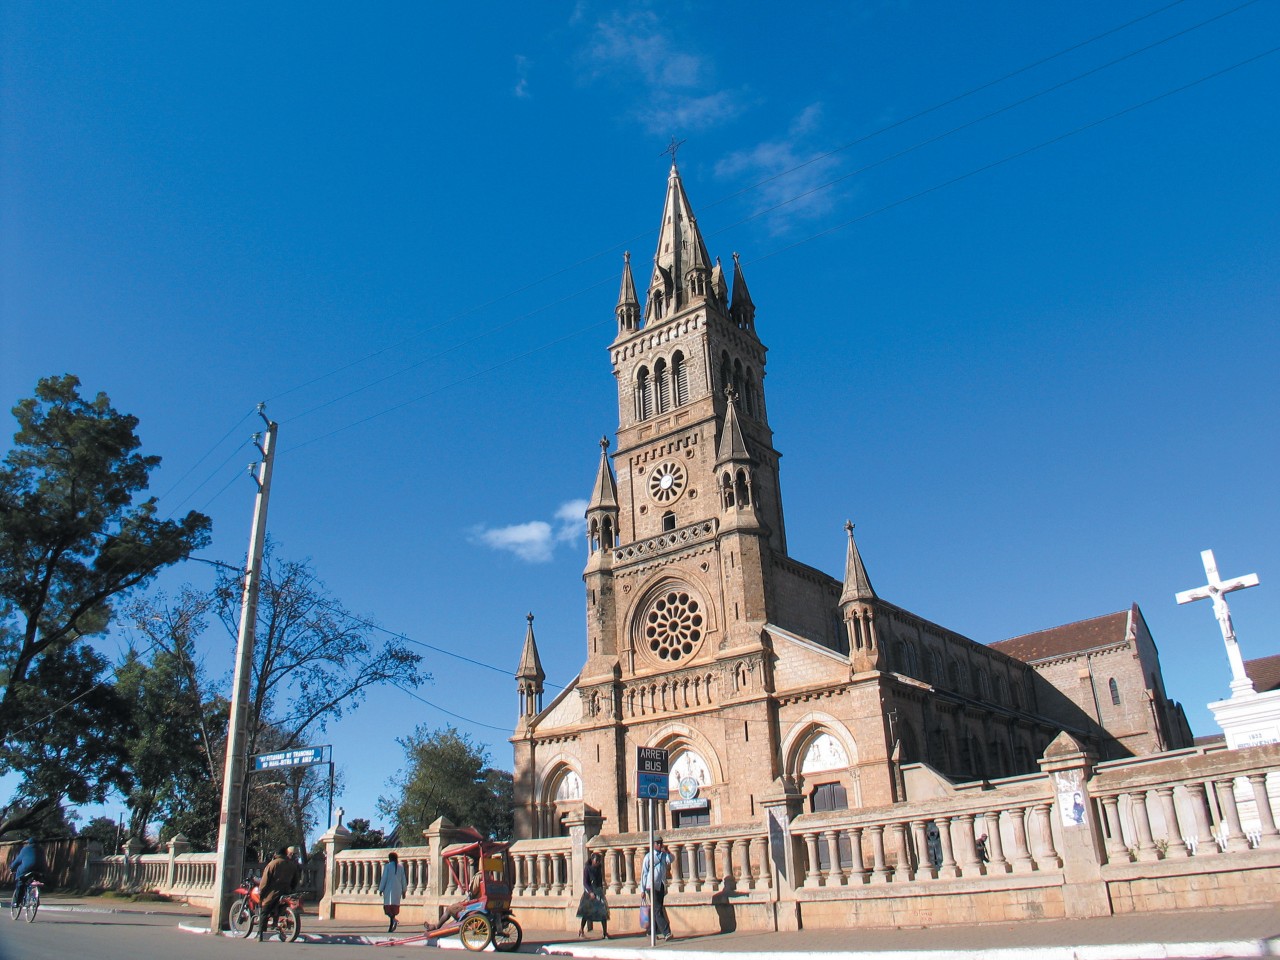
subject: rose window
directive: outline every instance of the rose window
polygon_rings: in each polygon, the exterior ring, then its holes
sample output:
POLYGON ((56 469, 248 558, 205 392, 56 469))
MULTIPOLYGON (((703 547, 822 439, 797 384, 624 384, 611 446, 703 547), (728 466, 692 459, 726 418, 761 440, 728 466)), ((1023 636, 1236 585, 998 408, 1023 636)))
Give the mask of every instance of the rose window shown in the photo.
POLYGON ((659 503, 669 503, 678 498, 684 490, 687 484, 687 477, 683 468, 677 463, 669 461, 661 464, 654 468, 649 477, 648 486, 649 493, 652 499, 659 503))
POLYGON ((663 661, 676 662, 689 657, 696 651, 702 639, 704 619, 698 600, 683 591, 672 590, 662 594, 652 602, 644 620, 644 641, 650 651, 663 661))

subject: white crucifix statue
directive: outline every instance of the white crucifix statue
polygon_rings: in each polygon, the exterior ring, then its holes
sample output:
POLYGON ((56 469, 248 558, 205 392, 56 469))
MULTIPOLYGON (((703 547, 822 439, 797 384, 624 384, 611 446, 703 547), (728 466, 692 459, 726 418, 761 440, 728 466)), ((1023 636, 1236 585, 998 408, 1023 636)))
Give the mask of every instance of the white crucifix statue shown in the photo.
POLYGON ((1253 684, 1245 671, 1243 661, 1234 631, 1229 609, 1225 599, 1226 593, 1258 585, 1259 579, 1255 573, 1225 580, 1220 578, 1212 550, 1203 550, 1201 556, 1208 581, 1206 586, 1176 593, 1177 604, 1183 604, 1207 598, 1212 600, 1214 615, 1220 626, 1232 672, 1231 688, 1233 698, 1256 694, 1253 684))

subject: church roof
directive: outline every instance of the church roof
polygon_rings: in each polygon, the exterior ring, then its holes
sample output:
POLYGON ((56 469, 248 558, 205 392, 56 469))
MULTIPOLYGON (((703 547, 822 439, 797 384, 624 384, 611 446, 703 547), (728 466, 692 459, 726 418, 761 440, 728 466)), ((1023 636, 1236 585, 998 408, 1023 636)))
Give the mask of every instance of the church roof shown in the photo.
POLYGON ((1128 636, 1132 609, 1101 616, 1020 636, 990 644, 991 648, 1026 663, 1031 663, 1097 648, 1126 642, 1128 636))
POLYGON ((1280 689, 1280 653, 1266 657, 1245 661, 1244 666, 1246 674, 1253 681, 1255 692, 1260 693, 1280 689))

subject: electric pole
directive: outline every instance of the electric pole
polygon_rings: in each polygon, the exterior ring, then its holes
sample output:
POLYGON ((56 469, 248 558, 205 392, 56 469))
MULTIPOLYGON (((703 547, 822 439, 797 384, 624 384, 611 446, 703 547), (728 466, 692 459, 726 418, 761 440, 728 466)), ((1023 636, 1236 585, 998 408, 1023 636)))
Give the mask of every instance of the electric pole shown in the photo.
POLYGON ((256 617, 266 530, 267 513, 278 424, 266 417, 263 404, 259 404, 258 412, 267 425, 266 435, 255 435, 254 441, 263 457, 259 463, 249 465, 258 487, 245 576, 224 768, 220 824, 210 930, 216 933, 222 929, 243 862, 245 837, 242 817, 247 764, 248 708, 253 662, 256 617))

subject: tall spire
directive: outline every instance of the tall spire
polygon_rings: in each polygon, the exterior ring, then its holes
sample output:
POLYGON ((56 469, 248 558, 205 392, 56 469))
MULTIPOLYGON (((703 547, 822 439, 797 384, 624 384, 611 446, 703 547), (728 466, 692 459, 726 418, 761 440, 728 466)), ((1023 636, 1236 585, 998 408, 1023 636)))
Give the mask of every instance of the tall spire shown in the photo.
POLYGON ((646 322, 661 320, 690 301, 694 297, 705 297, 710 293, 711 261, 683 186, 677 166, 672 162, 658 243, 654 258, 654 270, 650 285, 645 317, 646 322))
POLYGON ((640 308, 630 263, 630 251, 624 253, 624 266, 618 302, 615 311, 618 322, 618 336, 638 330, 640 316, 640 308))
POLYGON ((750 331, 754 329, 755 307, 751 299, 741 267, 739 255, 736 251, 733 255, 734 265, 734 273, 732 293, 732 303, 730 309, 730 317, 737 325, 741 329, 750 331))
POLYGON ((854 523, 846 521, 845 528, 848 534, 848 546, 843 590, 839 603, 843 604, 853 601, 878 599, 870 582, 854 539, 854 523))
POLYGON ((722 466, 728 463, 750 463, 751 459, 736 413, 736 394, 731 388, 726 391, 727 402, 725 422, 718 446, 716 462, 717 466, 722 466))

